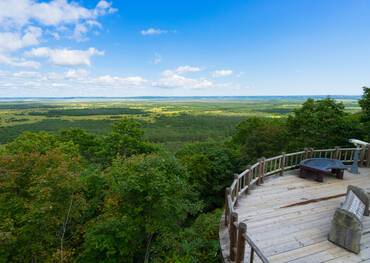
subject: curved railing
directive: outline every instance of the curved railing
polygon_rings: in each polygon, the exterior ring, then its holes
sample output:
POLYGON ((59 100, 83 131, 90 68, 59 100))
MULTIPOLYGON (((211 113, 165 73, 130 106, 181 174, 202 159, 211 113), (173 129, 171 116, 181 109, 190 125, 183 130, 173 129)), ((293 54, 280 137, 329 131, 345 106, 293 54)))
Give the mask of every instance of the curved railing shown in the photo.
POLYGON ((365 145, 358 148, 343 148, 337 147, 330 149, 324 149, 316 150, 312 148, 307 148, 303 151, 285 154, 266 159, 264 158, 259 159, 258 162, 250 166, 239 175, 235 175, 233 183, 226 189, 225 198, 225 204, 224 225, 228 228, 229 236, 229 260, 238 263, 244 262, 245 246, 247 242, 251 248, 250 262, 253 262, 254 254, 258 256, 263 263, 269 262, 267 258, 253 241, 247 233, 247 227, 245 223, 238 223, 238 215, 234 209, 239 197, 244 193, 248 193, 251 186, 263 184, 264 177, 277 174, 283 175, 284 171, 291 170, 297 168, 302 160, 310 158, 328 158, 337 159, 347 163, 352 163, 357 160, 359 166, 363 166, 370 167, 370 147, 365 145))

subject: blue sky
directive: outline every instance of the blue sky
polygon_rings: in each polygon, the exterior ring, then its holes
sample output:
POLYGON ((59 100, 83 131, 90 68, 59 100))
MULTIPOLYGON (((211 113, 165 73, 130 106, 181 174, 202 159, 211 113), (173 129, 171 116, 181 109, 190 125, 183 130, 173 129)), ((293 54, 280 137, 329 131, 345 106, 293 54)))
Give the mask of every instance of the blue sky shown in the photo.
POLYGON ((370 84, 370 1, 319 0, 221 1, 214 0, 160 1, 90 0, 81 1, 57 0, 51 1, 29 0, 0 0, 0 96, 140 96, 253 95, 361 95, 361 87, 370 84))

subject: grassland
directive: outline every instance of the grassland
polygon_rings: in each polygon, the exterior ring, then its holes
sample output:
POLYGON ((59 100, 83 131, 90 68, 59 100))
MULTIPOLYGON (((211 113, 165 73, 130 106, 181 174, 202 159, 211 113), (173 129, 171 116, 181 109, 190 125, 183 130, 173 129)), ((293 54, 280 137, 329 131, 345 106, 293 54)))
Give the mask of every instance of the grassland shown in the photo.
MULTIPOLYGON (((302 104, 303 100, 286 100, 282 99, 260 100, 218 100, 214 99, 200 100, 151 100, 143 101, 121 100, 98 100, 94 101, 76 100, 56 100, 0 102, 0 143, 5 143, 11 140, 24 131, 43 131, 56 132, 70 128, 81 128, 94 133, 103 133, 108 132, 113 121, 128 117, 135 118, 142 123, 146 136, 150 141, 159 143, 171 150, 176 150, 182 143, 189 142, 215 140, 224 140, 230 136, 238 123, 247 117, 256 116, 275 118, 284 118, 302 104)), ((349 112, 355 112, 360 110, 356 100, 342 100, 349 112)))

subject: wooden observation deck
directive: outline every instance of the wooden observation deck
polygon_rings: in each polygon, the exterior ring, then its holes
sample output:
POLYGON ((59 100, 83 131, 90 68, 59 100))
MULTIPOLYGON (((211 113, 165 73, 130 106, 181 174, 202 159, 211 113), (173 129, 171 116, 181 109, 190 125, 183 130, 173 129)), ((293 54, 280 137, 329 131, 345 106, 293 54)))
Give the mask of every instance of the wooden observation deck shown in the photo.
POLYGON ((354 160, 356 148, 338 148, 332 149, 319 150, 307 149, 298 153, 285 154, 268 159, 263 159, 236 177, 231 187, 226 190, 226 208, 220 224, 220 243, 224 262, 305 262, 309 263, 324 262, 370 262, 370 217, 363 217, 363 230, 360 254, 355 254, 335 245, 327 240, 331 222, 335 210, 345 198, 346 189, 348 185, 356 185, 370 192, 370 150, 365 147, 360 150, 359 174, 355 174, 345 171, 343 180, 337 179, 333 176, 325 176, 322 184, 310 178, 304 179, 299 177, 297 168, 301 160, 313 157, 318 158, 322 157, 339 159, 349 164, 354 160))

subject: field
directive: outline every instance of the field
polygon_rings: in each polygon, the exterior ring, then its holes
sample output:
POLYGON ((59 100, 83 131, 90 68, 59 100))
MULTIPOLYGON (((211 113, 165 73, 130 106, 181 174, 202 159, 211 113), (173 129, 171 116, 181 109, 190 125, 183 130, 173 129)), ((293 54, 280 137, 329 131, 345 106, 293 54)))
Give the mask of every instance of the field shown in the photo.
MULTIPOLYGON (((89 100, 83 99, 77 100, 39 100, 17 101, 6 101, 0 102, 0 143, 7 143, 24 131, 42 131, 57 132, 70 128, 81 128, 94 133, 107 133, 114 121, 127 117, 133 118, 141 122, 146 136, 150 141, 164 145, 167 149, 175 151, 181 144, 188 142, 215 140, 225 140, 231 135, 236 125, 244 119, 251 116, 257 116, 273 118, 284 118, 303 103, 303 98, 285 98, 267 99, 218 99, 214 98, 200 99, 171 99, 161 100, 157 99, 145 100, 89 100)), ((359 107, 355 99, 350 98, 342 100, 349 112, 358 112, 359 107)))

